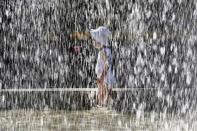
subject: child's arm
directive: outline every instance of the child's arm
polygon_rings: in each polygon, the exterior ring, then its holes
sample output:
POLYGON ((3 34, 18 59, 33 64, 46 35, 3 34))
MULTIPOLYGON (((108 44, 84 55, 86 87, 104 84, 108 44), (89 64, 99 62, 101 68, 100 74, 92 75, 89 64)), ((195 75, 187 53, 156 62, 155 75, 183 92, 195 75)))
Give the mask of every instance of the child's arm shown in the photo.
POLYGON ((107 72, 109 67, 109 62, 106 54, 103 50, 101 53, 102 58, 104 61, 104 71, 102 72, 107 72))
POLYGON ((100 78, 99 78, 98 82, 101 83, 103 82, 105 77, 107 74, 109 67, 109 62, 107 58, 106 54, 103 50, 101 53, 101 56, 104 61, 104 68, 100 78))

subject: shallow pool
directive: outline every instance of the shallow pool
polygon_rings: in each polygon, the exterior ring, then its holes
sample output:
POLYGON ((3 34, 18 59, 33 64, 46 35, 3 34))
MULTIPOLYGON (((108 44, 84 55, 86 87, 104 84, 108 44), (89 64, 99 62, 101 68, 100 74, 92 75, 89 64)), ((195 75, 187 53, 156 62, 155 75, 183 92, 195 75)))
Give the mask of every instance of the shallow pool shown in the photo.
POLYGON ((25 131, 45 131, 68 130, 90 130, 94 131, 96 130, 103 131, 126 130, 131 131, 135 130, 146 131, 156 131, 160 130, 167 131, 171 130, 180 131, 192 131, 197 129, 197 119, 196 115, 188 115, 180 117, 179 115, 171 115, 163 113, 158 114, 154 112, 145 113, 142 111, 137 111, 136 114, 125 114, 119 113, 115 111, 104 108, 95 108, 85 111, 75 111, 53 110, 49 110, 49 109, 41 111, 29 110, 18 110, 0 111, 0 130, 25 131))

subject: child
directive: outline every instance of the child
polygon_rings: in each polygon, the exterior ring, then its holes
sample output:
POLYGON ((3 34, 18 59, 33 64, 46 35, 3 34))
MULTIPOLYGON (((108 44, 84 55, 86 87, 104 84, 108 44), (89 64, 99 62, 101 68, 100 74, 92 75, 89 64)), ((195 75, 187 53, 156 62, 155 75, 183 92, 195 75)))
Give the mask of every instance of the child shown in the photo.
POLYGON ((111 35, 111 33, 107 27, 101 26, 96 29, 93 29, 89 32, 91 33, 77 33, 79 32, 72 34, 71 38, 72 37, 79 39, 87 39, 89 38, 93 40, 93 46, 97 49, 99 50, 98 55, 97 62, 95 70, 97 77, 98 93, 97 98, 97 102, 99 106, 106 106, 109 96, 110 91, 111 93, 111 88, 113 87, 115 83, 115 79, 112 70, 112 57, 111 50, 109 46, 109 38, 111 35))

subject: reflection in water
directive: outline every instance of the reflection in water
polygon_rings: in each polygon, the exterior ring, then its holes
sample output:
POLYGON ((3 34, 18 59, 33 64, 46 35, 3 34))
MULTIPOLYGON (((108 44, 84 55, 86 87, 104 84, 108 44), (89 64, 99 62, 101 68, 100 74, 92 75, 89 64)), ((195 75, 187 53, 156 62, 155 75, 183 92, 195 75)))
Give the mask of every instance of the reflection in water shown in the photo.
POLYGON ((184 119, 180 117, 165 115, 167 114, 157 114, 153 112, 148 114, 140 112, 137 112, 136 115, 132 114, 124 114, 118 113, 114 111, 103 108, 100 109, 94 108, 91 110, 83 111, 79 111, 47 110, 43 111, 27 110, 20 110, 0 111, 0 130, 45 130, 49 131, 60 130, 103 130, 103 131, 108 130, 129 130, 127 131, 136 130, 148 130, 153 131, 162 130, 166 131, 171 130, 193 130, 197 128, 197 124, 195 121, 196 117, 192 115, 184 117, 184 119))

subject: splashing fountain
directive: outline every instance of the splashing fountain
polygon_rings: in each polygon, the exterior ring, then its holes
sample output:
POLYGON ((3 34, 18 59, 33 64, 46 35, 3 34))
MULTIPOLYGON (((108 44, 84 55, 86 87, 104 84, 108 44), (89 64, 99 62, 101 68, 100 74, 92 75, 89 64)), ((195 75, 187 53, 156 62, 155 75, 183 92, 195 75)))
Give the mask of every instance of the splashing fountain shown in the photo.
POLYGON ((35 0, 6 0, 0 2, 0 89, 0 129, 5 130, 23 130, 27 129, 32 130, 68 130, 72 129, 81 130, 85 129, 92 130, 142 130, 146 129, 151 130, 193 130, 197 128, 195 111, 196 110, 197 60, 197 2, 194 0, 185 1, 181 0, 148 0, 144 1, 126 0, 122 1, 118 0, 35 0), (107 26, 113 33, 110 41, 112 49, 113 59, 113 66, 116 76, 117 86, 114 90, 114 94, 107 110, 103 109, 99 110, 95 108, 95 93, 97 89, 95 82, 96 77, 94 71, 98 51, 91 46, 90 41, 82 40, 74 40, 69 38, 70 34, 76 31, 87 31, 102 25, 107 26), (73 51, 73 45, 80 47, 79 54, 73 51))

